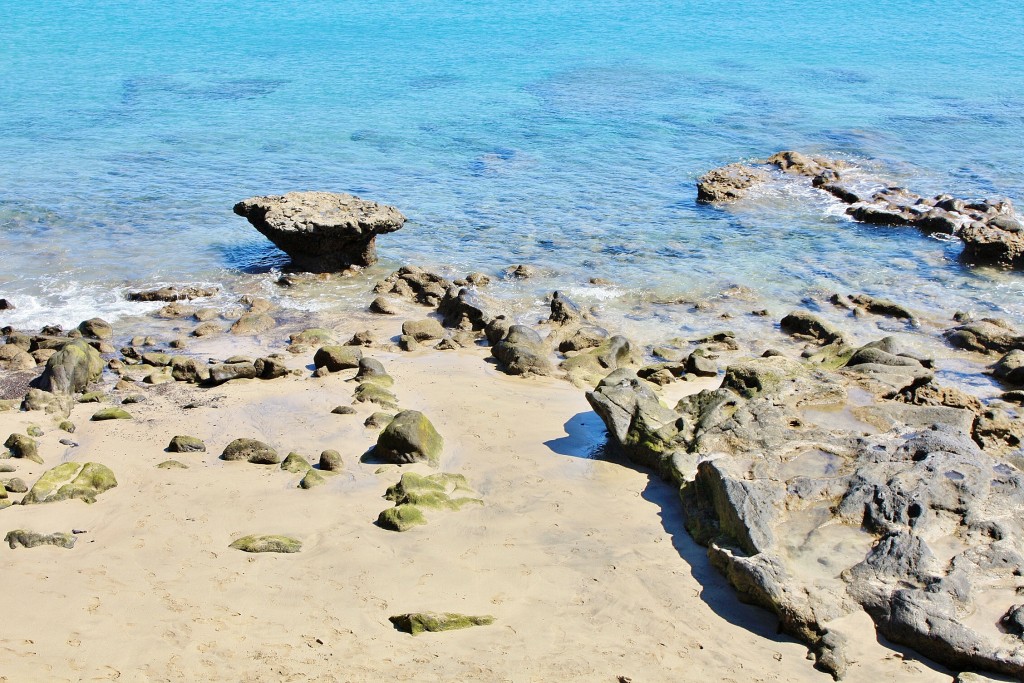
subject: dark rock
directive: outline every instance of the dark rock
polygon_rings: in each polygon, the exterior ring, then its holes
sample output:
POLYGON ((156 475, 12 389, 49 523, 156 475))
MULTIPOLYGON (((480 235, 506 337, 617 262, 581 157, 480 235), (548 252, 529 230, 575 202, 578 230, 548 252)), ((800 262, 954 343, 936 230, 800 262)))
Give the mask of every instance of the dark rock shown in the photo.
POLYGON ((381 362, 375 358, 367 357, 363 357, 359 362, 357 373, 353 380, 362 383, 367 382, 386 387, 392 386, 394 382, 393 378, 389 375, 381 362))
POLYGON ((843 296, 835 293, 830 299, 833 304, 850 310, 861 311, 903 320, 913 321, 914 317, 912 313, 902 306, 891 301, 862 294, 856 294, 843 296))
POLYGON ((14 310, 18 307, 11 301, 5 298, 0 298, 0 310, 14 310))
POLYGON ((1006 353, 1013 349, 1024 349, 1024 336, 1019 335, 1016 330, 1005 321, 992 318, 988 318, 961 325, 950 330, 945 333, 947 339, 951 345, 955 347, 983 353, 1006 353))
POLYGON ((583 314, 578 305, 559 291, 555 291, 551 298, 549 320, 554 323, 563 325, 578 322, 583 318, 583 314))
POLYGON ((465 330, 481 330, 485 328, 490 317, 485 310, 485 306, 479 295, 473 290, 464 288, 459 290, 453 287, 448 290, 438 306, 438 312, 442 317, 444 327, 465 330))
POLYGON ((784 317, 780 324, 783 331, 791 335, 809 338, 821 344, 829 344, 843 340, 842 334, 820 319, 807 311, 797 310, 784 317))
POLYGON ((253 379, 258 378, 259 374, 253 362, 236 362, 214 365, 209 368, 210 377, 208 381, 210 384, 217 385, 225 383, 229 381, 241 379, 253 379))
POLYGON ((195 437, 183 435, 179 435, 172 438, 166 449, 169 452, 179 453, 202 452, 206 452, 206 444, 200 439, 195 437))
POLYGON ((331 414, 344 415, 348 415, 355 414, 356 410, 350 406, 338 406, 331 410, 331 414))
POLYGON ((391 301, 384 297, 378 296, 373 300, 369 306, 369 311, 375 313, 385 315, 396 315, 398 311, 391 301))
POLYGON ((266 380, 276 379, 289 375, 289 370, 282 360, 271 358, 259 358, 253 364, 256 373, 259 378, 266 380))
POLYGON ((337 372, 345 369, 356 368, 363 356, 361 351, 358 347, 350 346, 323 346, 314 354, 314 367, 318 368, 324 368, 329 372, 337 372))
POLYGON ((506 279, 528 279, 534 276, 536 272, 534 268, 528 265, 522 264, 517 264, 505 268, 503 272, 503 277, 506 279))
POLYGON ((1018 349, 1013 349, 1004 355, 997 363, 992 366, 992 374, 997 378, 1007 383, 1014 385, 1024 385, 1024 350, 1018 349))
POLYGON ((129 292, 126 297, 129 301, 150 302, 158 301, 165 302, 171 302, 181 300, 189 300, 214 296, 218 291, 217 287, 207 288, 191 286, 179 288, 171 286, 153 290, 129 292))
POLYGON ((319 463, 320 470, 336 472, 344 470, 343 458, 337 450, 328 449, 323 451, 320 456, 319 463))
POLYGON ((315 272, 332 272, 344 270, 353 266, 367 266, 376 262, 375 238, 379 234, 389 233, 400 229, 406 218, 395 208, 349 195, 323 192, 293 192, 280 196, 253 197, 238 203, 234 208, 235 213, 248 219, 251 224, 291 257, 293 265, 300 269, 315 272))
POLYGON ((972 264, 995 265, 1016 268, 1024 266, 1024 227, 1018 220, 1006 215, 998 215, 988 220, 973 222, 963 228, 959 235, 964 244, 962 259, 972 264))
POLYGON ((718 367, 716 362, 705 354, 694 351, 686 358, 685 371, 699 377, 713 377, 718 375, 718 367))

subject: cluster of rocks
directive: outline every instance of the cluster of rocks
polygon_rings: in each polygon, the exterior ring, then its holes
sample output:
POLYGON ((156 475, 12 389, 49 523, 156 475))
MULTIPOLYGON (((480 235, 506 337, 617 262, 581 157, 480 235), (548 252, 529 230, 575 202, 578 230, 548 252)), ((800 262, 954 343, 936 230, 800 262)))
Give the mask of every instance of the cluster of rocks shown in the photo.
MULTIPOLYGON (((636 462, 652 468, 679 487, 686 527, 745 600, 774 611, 782 628, 810 645, 820 667, 840 679, 848 666, 844 638, 826 625, 855 610, 865 610, 881 634, 956 670, 979 669, 1017 676, 1024 674, 1024 629, 1016 625, 1024 604, 1012 594, 1024 592, 1024 526, 1018 514, 1024 505, 1020 417, 1002 401, 985 406, 975 397, 936 381, 931 360, 902 351, 891 337, 859 346, 813 314, 798 310, 782 320, 782 329, 809 344, 800 362, 775 352, 729 364, 720 386, 684 398, 671 408, 660 403, 655 386, 627 367, 608 374, 586 397, 608 428, 611 443, 636 462)), ((961 326, 949 335, 1001 352, 1017 350, 1012 331, 988 322, 961 326)), ((1017 354, 992 370, 1007 377, 1017 354)))
POLYGON ((1024 224, 1017 218, 1012 203, 1007 199, 975 201, 960 199, 947 194, 926 198, 902 187, 890 186, 867 193, 846 181, 843 174, 848 167, 844 162, 820 157, 810 157, 794 151, 783 151, 770 157, 759 165, 733 164, 710 171, 699 178, 697 184, 697 200, 704 202, 731 202, 742 198, 753 188, 763 184, 771 177, 765 168, 773 166, 785 173, 808 177, 812 186, 830 194, 849 206, 845 212, 856 221, 878 225, 899 226, 912 226, 928 233, 939 233, 957 237, 964 243, 963 260, 968 264, 995 265, 1016 268, 1024 267, 1024 224))

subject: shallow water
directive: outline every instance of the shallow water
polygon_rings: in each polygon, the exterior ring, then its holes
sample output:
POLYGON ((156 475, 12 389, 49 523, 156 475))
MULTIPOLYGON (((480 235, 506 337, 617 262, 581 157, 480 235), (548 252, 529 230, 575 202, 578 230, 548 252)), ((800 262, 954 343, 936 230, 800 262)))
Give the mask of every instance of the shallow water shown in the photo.
POLYGON ((696 204, 694 178, 711 167, 788 148, 839 156, 923 193, 1024 198, 1024 45, 1008 37, 1024 34, 1024 15, 1013 1, 872 3, 738 2, 728 7, 696 2, 494 2, 258 3, 248 2, 7 2, 0 37, 0 293, 20 306, 1 320, 18 325, 71 324, 96 313, 113 320, 142 310, 122 300, 124 287, 175 282, 226 282, 232 290, 274 292, 270 270, 285 264, 285 257, 230 211, 235 200, 298 188, 346 191, 398 205, 411 219, 403 231, 380 239, 381 267, 361 280, 329 283, 284 300, 299 310, 363 305, 371 277, 405 262, 491 272, 518 261, 540 266, 545 276, 496 288, 495 295, 531 312, 553 287, 566 288, 581 301, 614 307, 623 319, 669 331, 686 327, 685 315, 670 307, 635 304, 661 297, 708 297, 736 283, 752 289, 760 303, 790 308, 810 293, 841 289, 888 296, 936 318, 964 308, 1024 321, 1024 277, 1008 272, 965 269, 955 260, 960 246, 903 230, 852 224, 822 195, 793 187, 726 210, 696 204), (593 275, 613 281, 616 287, 586 286, 593 275))

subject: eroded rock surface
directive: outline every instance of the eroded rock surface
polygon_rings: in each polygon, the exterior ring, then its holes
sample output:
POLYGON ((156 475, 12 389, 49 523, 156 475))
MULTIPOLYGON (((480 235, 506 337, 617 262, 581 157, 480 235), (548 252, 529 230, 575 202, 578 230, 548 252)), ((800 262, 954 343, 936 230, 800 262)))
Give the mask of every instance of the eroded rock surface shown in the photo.
POLYGON ((866 610, 881 634, 955 669, 982 669, 1015 676, 1024 675, 1024 640, 1001 623, 1020 601, 1015 590, 1024 589, 1024 473, 980 448, 971 435, 978 406, 968 398, 945 392, 931 380, 917 379, 901 365, 892 366, 907 386, 887 400, 880 391, 871 405, 850 405, 846 387, 864 380, 856 366, 839 374, 775 355, 729 365, 720 388, 685 397, 672 409, 661 404, 653 387, 627 369, 610 373, 587 398, 609 428, 610 440, 635 461, 650 466, 679 485, 686 527, 745 600, 774 611, 783 629, 809 644, 821 667, 841 678, 847 664, 842 635, 828 629, 828 623, 854 610, 866 610))

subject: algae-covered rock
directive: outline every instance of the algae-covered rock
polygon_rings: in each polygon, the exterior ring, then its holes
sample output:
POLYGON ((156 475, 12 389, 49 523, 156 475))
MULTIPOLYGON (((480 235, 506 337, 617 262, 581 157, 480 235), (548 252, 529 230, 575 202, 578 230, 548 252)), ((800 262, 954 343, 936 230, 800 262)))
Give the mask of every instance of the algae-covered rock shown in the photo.
POLYGON ((251 553, 262 553, 266 552, 283 553, 291 553, 300 552, 303 543, 295 539, 280 535, 249 535, 238 539, 231 543, 229 547, 251 553))
POLYGON ((375 358, 367 357, 363 357, 359 362, 357 373, 354 380, 361 383, 371 383, 379 385, 383 387, 391 387, 394 383, 393 378, 389 375, 381 362, 375 358))
POLYGON ((76 498, 92 504, 99 494, 117 486, 117 481, 112 471, 103 464, 91 462, 83 464, 75 462, 66 462, 44 473, 36 482, 22 500, 22 504, 53 502, 76 498))
POLYGON ((77 539, 73 534, 61 532, 46 534, 20 529, 7 532, 4 540, 12 550, 19 547, 31 548, 43 545, 50 545, 67 549, 73 548, 77 539))
POLYGON ((174 381, 173 372, 172 367, 159 367, 150 372, 143 378, 143 382, 147 384, 154 385, 164 384, 174 381))
POLYGON ((321 328, 309 328, 300 332, 289 335, 289 342, 293 345, 306 345, 310 346, 317 345, 329 345, 335 342, 333 334, 328 330, 321 328))
POLYGON ((438 632, 462 629, 476 626, 489 625, 494 622, 494 617, 489 615, 477 616, 472 616, 455 613, 444 613, 423 612, 419 613, 410 613, 393 616, 388 618, 396 629, 414 636, 424 632, 438 632))
POLYGON ((27 435, 14 433, 10 435, 4 443, 5 447, 10 450, 12 456, 18 458, 24 458, 40 464, 44 462, 38 451, 38 443, 33 439, 27 435))
POLYGON ((177 460, 172 459, 161 462, 157 466, 157 468, 162 469, 189 469, 188 465, 177 460))
POLYGON ((378 516, 377 525, 385 529, 399 532, 403 532, 416 526, 426 524, 427 522, 420 509, 413 505, 405 504, 383 510, 378 516))
POLYGON ((76 429, 75 424, 69 420, 65 420, 60 422, 58 426, 59 429, 67 433, 74 433, 76 429))
POLYGON ((429 508, 445 510, 459 510, 467 504, 482 504, 481 500, 473 496, 473 491, 462 474, 438 473, 426 476, 411 472, 403 473, 400 481, 387 490, 385 498, 393 501, 398 505, 414 505, 420 508, 429 508))
POLYGON ((272 447, 260 441, 252 439, 240 438, 229 443, 219 458, 228 461, 246 460, 251 463, 260 464, 279 464, 282 459, 272 447))
POLYGON ((331 414, 344 415, 351 415, 356 413, 356 410, 350 406, 337 406, 331 410, 331 414))
POLYGON ((343 470, 344 466, 341 454, 337 451, 332 449, 327 449, 321 453, 319 461, 319 466, 321 470, 334 472, 343 470))
POLYGON ((258 313, 250 312, 245 314, 230 327, 230 333, 237 335, 257 335, 272 329, 276 326, 276 321, 270 316, 264 313, 258 313))
POLYGON ((44 433, 43 429, 38 425, 34 424, 30 424, 26 430, 26 434, 31 437, 43 437, 44 433))
POLYGON ((398 410, 398 401, 396 396, 385 388, 378 384, 374 383, 361 383, 353 393, 353 400, 359 403, 373 403, 387 409, 398 410))
POLYGON ((166 449, 169 452, 179 453, 204 452, 207 450, 204 442, 200 439, 196 437, 184 435, 177 435, 172 438, 166 449))
POLYGON ((94 421, 119 420, 124 419, 132 419, 131 414, 121 408, 113 407, 109 407, 100 410, 93 414, 90 420, 94 421))
POLYGON ((298 486, 302 489, 307 490, 321 485, 326 482, 322 475, 312 468, 309 468, 298 486))
POLYGON ((395 416, 394 414, 381 411, 377 411, 368 416, 364 422, 364 426, 371 429, 382 429, 389 425, 395 416))
POLYGON ((304 472, 310 469, 310 464, 304 457, 297 453, 291 451, 281 463, 280 468, 285 471, 292 473, 297 473, 304 472))
POLYGON ((82 322, 78 325, 78 329, 83 336, 101 340, 112 339, 113 333, 111 325, 105 321, 99 318, 94 318, 82 322))
POLYGON ((93 391, 84 393, 78 396, 77 401, 79 403, 103 403, 107 398, 105 393, 101 391, 93 391))
POLYGON ((65 344, 47 360, 45 368, 38 381, 38 388, 48 392, 60 394, 83 392, 90 383, 97 380, 101 377, 104 365, 102 357, 87 341, 79 339, 65 344))
POLYGON ((433 466, 437 466, 443 446, 443 439, 423 413, 412 410, 399 412, 379 436, 374 454, 386 462, 401 464, 417 462, 427 462, 433 466))

